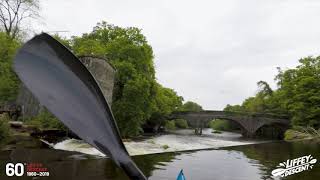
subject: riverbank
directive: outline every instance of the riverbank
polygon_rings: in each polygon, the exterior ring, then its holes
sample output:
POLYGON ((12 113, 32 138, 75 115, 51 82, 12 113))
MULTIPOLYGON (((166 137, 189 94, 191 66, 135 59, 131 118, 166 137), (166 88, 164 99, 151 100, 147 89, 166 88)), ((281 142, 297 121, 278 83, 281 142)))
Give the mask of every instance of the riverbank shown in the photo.
MULTIPOLYGON (((124 143, 130 155, 140 155, 161 153, 170 152, 178 152, 194 150, 209 149, 224 147, 271 142, 267 140, 253 139, 245 139, 240 133, 220 131, 219 133, 215 133, 211 128, 204 128, 202 136, 195 135, 193 129, 183 129, 171 130, 163 134, 154 134, 131 139, 125 139, 124 143)), ((104 156, 101 152, 91 146, 83 141, 68 134, 64 131, 56 129, 40 129, 33 126, 23 124, 10 121, 10 132, 11 130, 10 141, 1 149, 10 150, 18 148, 50 148, 60 150, 80 152, 91 155, 104 156)))
POLYGON ((317 142, 320 142, 320 129, 318 130, 315 129, 310 127, 296 127, 292 129, 288 129, 285 133, 284 140, 288 141, 305 140, 311 140, 311 139, 317 142))

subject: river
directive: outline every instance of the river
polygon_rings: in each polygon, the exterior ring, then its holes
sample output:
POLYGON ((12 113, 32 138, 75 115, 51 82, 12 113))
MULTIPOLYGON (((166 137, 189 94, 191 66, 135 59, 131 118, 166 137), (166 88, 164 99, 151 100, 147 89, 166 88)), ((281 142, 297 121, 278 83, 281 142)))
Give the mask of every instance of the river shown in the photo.
MULTIPOLYGON (((232 133, 212 134, 208 129, 202 137, 191 135, 189 131, 178 131, 173 134, 159 136, 147 138, 136 142, 126 142, 126 146, 136 163, 150 180, 174 180, 181 169, 184 169, 184 174, 188 180, 237 180, 280 179, 272 177, 271 171, 276 168, 279 163, 287 160, 310 154, 315 158, 320 160, 320 144, 312 141, 302 141, 290 142, 278 141, 274 142, 260 141, 255 141, 243 139, 239 134, 232 133), (208 150, 186 151, 192 149, 199 149, 201 148, 215 148, 208 150), (168 150, 163 148, 164 143, 169 146, 168 150), (168 151, 180 150, 185 152, 168 152, 168 151), (162 151, 167 151, 163 153, 149 154, 162 151), (138 155, 136 154, 148 153, 144 155, 138 155)), ((61 180, 59 179, 78 180, 84 180, 88 179, 101 180, 124 180, 128 179, 124 173, 114 165, 114 163, 86 144, 80 141, 70 139, 53 145, 56 149, 20 149, 12 151, 2 151, 0 154, 0 168, 4 169, 5 163, 10 161, 17 162, 41 162, 50 170, 50 177, 44 179, 61 180), (75 152, 58 150, 60 149, 75 150, 87 153, 86 154, 75 152)), ((313 169, 286 177, 285 179, 296 179, 313 180, 320 179, 320 166, 318 161, 314 166, 313 169)), ((2 170, 0 174, 1 179, 15 179, 13 178, 7 178, 2 170)), ((18 179, 32 179, 27 177, 17 178, 18 179)))
MULTIPOLYGON (((203 136, 194 135, 194 131, 190 129, 184 129, 172 131, 170 134, 143 138, 140 140, 125 142, 124 143, 130 155, 139 155, 181 151, 195 150, 233 146, 249 144, 254 144, 266 142, 261 140, 254 140, 246 139, 242 138, 241 134, 229 132, 222 132, 221 134, 213 133, 210 128, 203 129, 203 136)), ((58 143, 52 146, 56 149, 71 151, 75 151, 93 155, 105 156, 94 148, 80 140, 73 139, 69 139, 58 143)))

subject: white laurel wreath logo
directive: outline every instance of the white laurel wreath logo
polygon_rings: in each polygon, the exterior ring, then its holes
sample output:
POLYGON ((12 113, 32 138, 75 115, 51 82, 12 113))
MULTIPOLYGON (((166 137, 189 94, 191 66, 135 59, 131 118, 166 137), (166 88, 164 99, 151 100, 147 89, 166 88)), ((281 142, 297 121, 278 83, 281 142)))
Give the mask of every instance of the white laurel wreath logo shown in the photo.
POLYGON ((283 177, 286 171, 302 166, 309 164, 310 165, 309 168, 312 169, 314 165, 317 161, 317 159, 314 159, 313 156, 310 155, 310 157, 309 161, 303 164, 298 165, 293 167, 287 168, 286 167, 287 163, 285 162, 279 163, 279 166, 278 164, 277 169, 274 169, 271 173, 274 177, 279 176, 283 177))

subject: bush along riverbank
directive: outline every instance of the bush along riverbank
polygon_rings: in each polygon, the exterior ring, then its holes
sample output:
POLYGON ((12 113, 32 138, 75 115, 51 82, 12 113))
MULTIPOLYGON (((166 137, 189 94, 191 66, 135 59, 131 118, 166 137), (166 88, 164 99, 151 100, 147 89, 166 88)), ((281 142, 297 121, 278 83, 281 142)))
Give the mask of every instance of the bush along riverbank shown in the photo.
POLYGON ((58 142, 67 138, 79 138, 66 127, 55 117, 48 111, 45 109, 35 117, 25 118, 20 118, 16 121, 10 118, 6 113, 0 114, 0 149, 5 150, 9 150, 19 148, 50 148, 50 143, 54 143, 58 142))
POLYGON ((49 148, 48 144, 45 144, 44 141, 41 141, 42 137, 36 137, 35 135, 43 131, 33 126, 27 125, 20 121, 11 121, 7 114, 1 114, 0 117, 0 149, 3 150, 11 150, 19 148, 49 148))
POLYGON ((312 139, 317 140, 315 141, 320 142, 320 129, 316 130, 315 128, 311 127, 304 127, 299 126, 295 127, 291 128, 293 129, 289 129, 285 132, 284 139, 284 140, 289 141, 301 140, 312 139))

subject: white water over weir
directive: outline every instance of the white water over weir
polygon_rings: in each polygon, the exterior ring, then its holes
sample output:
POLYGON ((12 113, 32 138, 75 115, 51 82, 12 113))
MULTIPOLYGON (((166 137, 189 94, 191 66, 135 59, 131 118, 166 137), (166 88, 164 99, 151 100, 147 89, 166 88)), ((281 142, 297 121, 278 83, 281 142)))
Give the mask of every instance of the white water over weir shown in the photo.
MULTIPOLYGON (((180 151, 195 150, 214 148, 242 145, 249 144, 254 144, 261 143, 267 141, 259 141, 242 139, 241 134, 234 133, 228 132, 223 132, 220 134, 212 133, 210 129, 203 129, 203 136, 194 135, 192 130, 186 129, 184 130, 176 130, 171 134, 163 135, 147 138, 144 140, 125 142, 124 143, 130 155, 138 155, 180 151)), ((70 151, 75 151, 87 154, 102 156, 105 156, 96 149, 90 145, 86 143, 81 140, 73 139, 68 139, 54 145, 53 148, 58 149, 70 151)))

